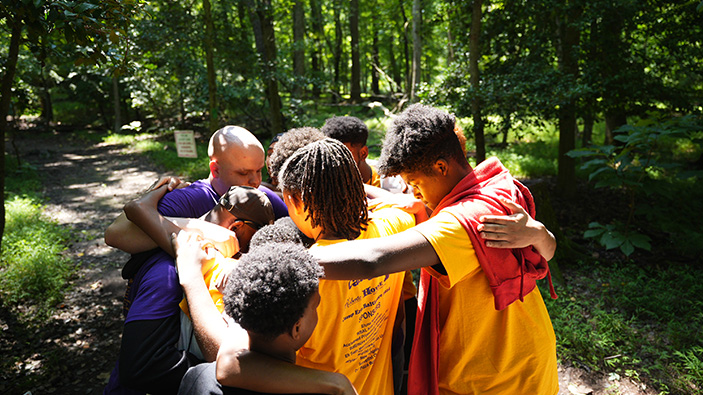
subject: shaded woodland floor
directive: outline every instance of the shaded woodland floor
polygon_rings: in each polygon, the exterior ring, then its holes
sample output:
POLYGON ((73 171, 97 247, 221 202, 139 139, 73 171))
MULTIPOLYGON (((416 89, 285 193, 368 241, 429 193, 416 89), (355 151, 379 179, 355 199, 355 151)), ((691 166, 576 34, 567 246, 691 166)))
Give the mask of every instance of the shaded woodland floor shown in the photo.
MULTIPOLYGON (((0 367, 0 393, 23 394, 29 391, 33 394, 53 393, 100 394, 118 355, 122 323, 121 306, 125 282, 120 276, 120 268, 127 259, 127 254, 105 246, 102 233, 120 212, 123 205, 140 194, 158 177, 157 169, 141 155, 120 146, 89 142, 69 133, 40 134, 26 130, 17 135, 15 143, 22 159, 35 165, 44 178, 47 214, 72 231, 71 245, 65 253, 78 265, 78 274, 71 280, 70 289, 65 299, 50 318, 37 325, 27 325, 20 321, 8 306, 0 306, 0 353, 3 357, 0 367)), ((616 380, 569 365, 567 360, 559 368, 560 394, 656 394, 652 389, 624 378, 616 380)), ((570 216, 586 215, 570 210, 556 213, 560 223, 568 223, 570 216)), ((25 306, 19 306, 17 310, 32 314, 25 306)))

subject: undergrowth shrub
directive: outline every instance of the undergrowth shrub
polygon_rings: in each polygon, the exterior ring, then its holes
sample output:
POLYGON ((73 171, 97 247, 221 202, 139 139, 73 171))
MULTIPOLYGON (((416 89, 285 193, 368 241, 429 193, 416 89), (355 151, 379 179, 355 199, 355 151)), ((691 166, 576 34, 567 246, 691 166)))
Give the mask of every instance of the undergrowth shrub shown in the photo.
POLYGON ((63 298, 68 278, 75 272, 72 262, 61 255, 69 236, 68 231, 45 216, 36 191, 39 187, 39 177, 31 166, 17 166, 13 163, 8 163, 8 193, 5 200, 6 222, 2 246, 2 256, 0 260, 0 295, 4 304, 11 307, 21 303, 34 306, 38 319, 50 310, 63 298), (23 193, 20 195, 14 194, 11 188, 23 193))

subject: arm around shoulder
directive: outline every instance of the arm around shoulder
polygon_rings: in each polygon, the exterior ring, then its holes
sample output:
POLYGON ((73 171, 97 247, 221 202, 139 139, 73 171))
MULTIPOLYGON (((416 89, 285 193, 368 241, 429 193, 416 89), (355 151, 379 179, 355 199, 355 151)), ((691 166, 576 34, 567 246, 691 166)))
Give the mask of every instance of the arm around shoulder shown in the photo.
POLYGON ((128 253, 133 254, 146 251, 157 247, 157 244, 144 232, 128 219, 123 211, 106 230, 104 236, 105 243, 110 246, 121 250, 128 253))
POLYGON ((350 382, 343 374, 307 368, 282 361, 263 354, 243 349, 235 346, 223 345, 217 357, 216 370, 216 376, 219 383, 223 385, 261 392, 276 393, 310 393, 352 395, 358 394, 350 382))

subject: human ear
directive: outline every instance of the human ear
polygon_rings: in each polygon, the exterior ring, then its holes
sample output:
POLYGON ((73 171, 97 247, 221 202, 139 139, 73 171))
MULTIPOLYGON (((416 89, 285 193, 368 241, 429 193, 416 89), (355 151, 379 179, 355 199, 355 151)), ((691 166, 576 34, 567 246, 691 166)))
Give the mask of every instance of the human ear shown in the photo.
POLYGON ((446 176, 448 171, 448 164, 446 160, 442 158, 440 158, 435 162, 433 166, 433 170, 443 176, 446 176))
POLYGON ((360 155, 361 161, 365 160, 368 156, 369 151, 367 145, 364 145, 360 150, 360 155))
POLYGON ((213 176, 213 177, 218 178, 219 176, 219 164, 218 164, 216 159, 212 159, 211 161, 210 159, 209 165, 210 171, 213 176))
POLYGON ((285 193, 283 194, 284 202, 289 209, 292 208, 299 211, 302 205, 302 201, 297 197, 294 195, 290 193, 285 193))
POLYGON ((291 338, 296 341, 300 339, 301 335, 301 320, 298 320, 293 326, 290 331, 291 338))

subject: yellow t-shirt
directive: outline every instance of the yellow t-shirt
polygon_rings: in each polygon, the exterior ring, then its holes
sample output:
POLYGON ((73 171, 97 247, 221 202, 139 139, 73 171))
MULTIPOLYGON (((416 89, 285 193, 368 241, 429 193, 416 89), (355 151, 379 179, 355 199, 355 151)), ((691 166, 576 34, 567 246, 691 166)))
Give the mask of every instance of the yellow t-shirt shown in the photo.
MULTIPOLYGON (((216 281, 223 273, 225 267, 232 264, 232 263, 237 261, 233 259, 224 257, 219 251, 215 251, 215 257, 204 262, 202 266, 202 271, 205 283, 208 287, 209 292, 212 299, 219 312, 222 313, 224 310, 223 294, 216 288, 216 281)), ((185 296, 180 303, 179 306, 184 313, 190 318, 189 309, 185 296)))
POLYGON ((370 165, 369 166, 371 169, 372 173, 371 178, 366 184, 370 185, 381 188, 381 182, 380 177, 377 171, 374 166, 370 165))
MULTIPOLYGON (((297 365, 341 373, 348 377, 360 394, 393 395, 393 384, 391 350, 393 325, 401 297, 404 273, 396 273, 390 275, 364 280, 345 281, 325 280, 320 281, 319 289, 322 301, 318 308, 319 322, 311 337, 297 353, 297 365)), ((414 226, 414 217, 398 209, 386 207, 372 211, 367 230, 358 238, 375 238, 400 232, 414 226)), ((310 248, 323 248, 346 240, 320 240, 310 248)))
POLYGON ((434 217, 414 228, 428 240, 439 257, 447 273, 443 275, 430 268, 423 269, 439 280, 439 320, 440 330, 439 353, 439 384, 440 394, 526 394, 553 395, 558 393, 558 383, 556 353, 556 340, 549 316, 538 288, 526 295, 523 302, 517 301, 501 311, 495 310, 493 297, 486 277, 480 266, 468 235, 449 207, 444 209, 434 217))

